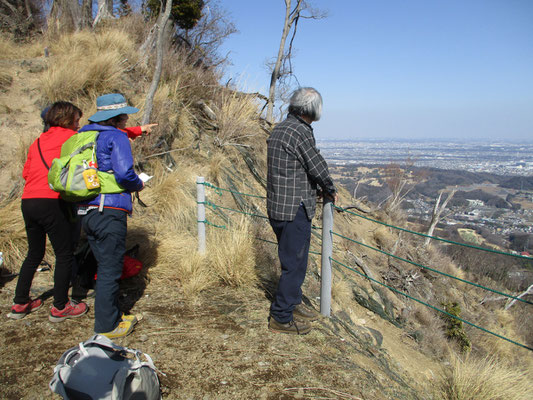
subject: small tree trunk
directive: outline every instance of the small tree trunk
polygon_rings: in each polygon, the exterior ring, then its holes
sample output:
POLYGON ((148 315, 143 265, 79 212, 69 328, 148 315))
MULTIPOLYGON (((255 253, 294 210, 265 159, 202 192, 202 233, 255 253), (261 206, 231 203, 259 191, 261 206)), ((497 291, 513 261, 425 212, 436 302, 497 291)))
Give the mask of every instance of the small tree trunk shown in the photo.
POLYGON ((93 22, 93 27, 95 27, 101 20, 106 19, 113 18, 113 0, 98 0, 98 9, 97 14, 93 22))
POLYGON ((92 18, 92 14, 93 0, 84 0, 82 1, 81 18, 81 28, 91 27, 93 22, 92 18))
POLYGON ((26 15, 29 22, 30 21, 34 18, 33 17, 31 9, 29 0, 25 0, 26 15))
POLYGON ((292 26, 295 20, 299 15, 302 5, 303 0, 297 0, 295 8, 291 13, 291 4, 292 0, 285 0, 286 12, 280 44, 276 61, 271 76, 269 91, 266 120, 271 123, 273 122, 273 115, 275 95, 277 82, 280 77, 280 72, 283 60, 286 41, 292 26))
MULTIPOLYGON (((439 205, 442 197, 443 191, 439 192, 439 194, 436 200, 435 205, 433 209, 431 221, 427 233, 428 236, 432 236, 435 228, 439 221, 443 212, 447 206, 448 203, 454 195, 457 189, 453 189, 448 195, 440 207, 439 205)), ((431 238, 427 236, 424 243, 424 247, 427 247, 429 245, 431 238)))
POLYGON ((147 95, 145 103, 144 112, 141 122, 142 125, 149 123, 153 107, 153 100, 161 78, 163 59, 163 54, 166 47, 166 27, 170 16, 173 0, 167 0, 164 13, 158 24, 158 35, 156 47, 156 64, 152 82, 147 95))
POLYGON ((55 27, 56 32, 78 30, 81 25, 81 11, 79 3, 77 1, 63 0, 54 0, 51 9, 48 21, 48 27, 55 27))

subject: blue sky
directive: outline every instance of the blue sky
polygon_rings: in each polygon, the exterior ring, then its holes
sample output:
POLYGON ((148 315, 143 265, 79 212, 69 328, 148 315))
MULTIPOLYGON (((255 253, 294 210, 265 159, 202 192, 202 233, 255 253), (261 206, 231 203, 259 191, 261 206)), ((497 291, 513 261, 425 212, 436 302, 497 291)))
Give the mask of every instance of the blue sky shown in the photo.
MULTIPOLYGON (((310 4, 329 13, 323 20, 300 20, 294 48, 293 68, 300 84, 317 88, 324 97, 324 111, 322 119, 314 124, 317 139, 451 139, 533 141, 533 0, 313 0, 310 4)), ((266 93, 270 78, 265 62, 277 54, 285 9, 284 0, 223 0, 219 2, 239 31, 228 39, 221 50, 228 53, 233 64, 227 69, 225 79, 232 78, 248 90, 266 93)))

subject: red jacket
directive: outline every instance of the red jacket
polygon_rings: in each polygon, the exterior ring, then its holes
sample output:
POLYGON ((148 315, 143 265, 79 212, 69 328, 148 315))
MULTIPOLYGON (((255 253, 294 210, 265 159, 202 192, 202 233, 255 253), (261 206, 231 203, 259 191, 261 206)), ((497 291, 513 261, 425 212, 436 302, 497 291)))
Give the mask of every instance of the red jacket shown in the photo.
MULTIPOLYGON (((30 146, 27 159, 25 163, 22 175, 26 182, 23 190, 22 199, 35 198, 59 198, 59 193, 51 190, 48 184, 48 169, 44 164, 39 153, 36 139, 30 146)), ((44 159, 49 168, 53 159, 60 156, 62 144, 73 135, 76 134, 76 131, 60 127, 51 127, 49 130, 41 134, 39 138, 41 151, 44 159)))
MULTIPOLYGON (((23 169, 22 175, 26 182, 23 190, 22 199, 35 198, 60 198, 59 193, 50 189, 48 183, 48 170, 45 166, 41 158, 37 145, 37 140, 35 140, 30 147, 28 152, 28 156, 23 169)), ((53 127, 39 136, 41 150, 46 163, 50 168, 53 158, 60 158, 61 148, 62 144, 73 135, 76 134, 76 131, 60 127, 53 127)), ((133 139, 142 134, 140 127, 125 128, 128 136, 133 139)))

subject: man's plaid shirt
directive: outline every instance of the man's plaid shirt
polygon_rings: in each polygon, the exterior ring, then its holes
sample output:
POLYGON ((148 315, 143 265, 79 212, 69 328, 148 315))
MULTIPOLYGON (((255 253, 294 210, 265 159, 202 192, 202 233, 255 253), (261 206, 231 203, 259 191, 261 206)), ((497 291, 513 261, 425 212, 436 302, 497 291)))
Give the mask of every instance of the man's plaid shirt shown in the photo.
POLYGON ((315 213, 316 207, 317 185, 322 189, 324 193, 334 194, 336 189, 330 176, 327 164, 317 148, 312 127, 296 115, 289 114, 286 120, 276 126, 267 141, 268 145, 267 160, 268 165, 267 186, 267 210, 269 218, 285 221, 293 221, 301 202, 305 206, 308 218, 312 219, 315 213))

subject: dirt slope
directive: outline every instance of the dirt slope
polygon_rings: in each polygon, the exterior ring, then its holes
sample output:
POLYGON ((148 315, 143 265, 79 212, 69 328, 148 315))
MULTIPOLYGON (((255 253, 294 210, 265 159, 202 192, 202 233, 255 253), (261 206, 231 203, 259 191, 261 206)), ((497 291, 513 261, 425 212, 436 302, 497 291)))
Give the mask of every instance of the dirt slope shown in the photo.
MULTIPOLYGON (((179 291, 176 287, 162 288, 163 282, 148 285, 142 294, 135 295, 133 311, 144 315, 133 335, 116 342, 122 345, 139 349, 151 355, 156 365, 167 376, 161 376, 164 399, 264 399, 303 398, 424 399, 422 383, 432 381, 438 368, 415 350, 413 341, 400 330, 362 310, 361 325, 352 325, 344 317, 342 312, 314 323, 315 328, 310 334, 300 337, 270 333, 266 328, 269 303, 261 289, 243 291, 220 288, 207 293, 194 305, 173 301, 165 294, 166 290, 179 291)), ((93 312, 93 298, 88 301, 91 308, 88 316, 61 323, 50 323, 47 318, 49 298, 44 308, 20 321, 6 319, 16 282, 14 278, 4 286, 0 294, 0 358, 2 362, 0 373, 0 396, 6 399, 27 399, 48 398, 50 394, 47 385, 52 375, 53 367, 63 351, 92 336, 93 312)), ((52 273, 40 272, 31 290, 37 295, 52 289, 52 273)), ((307 284, 306 293, 313 293, 312 286, 307 284)))

